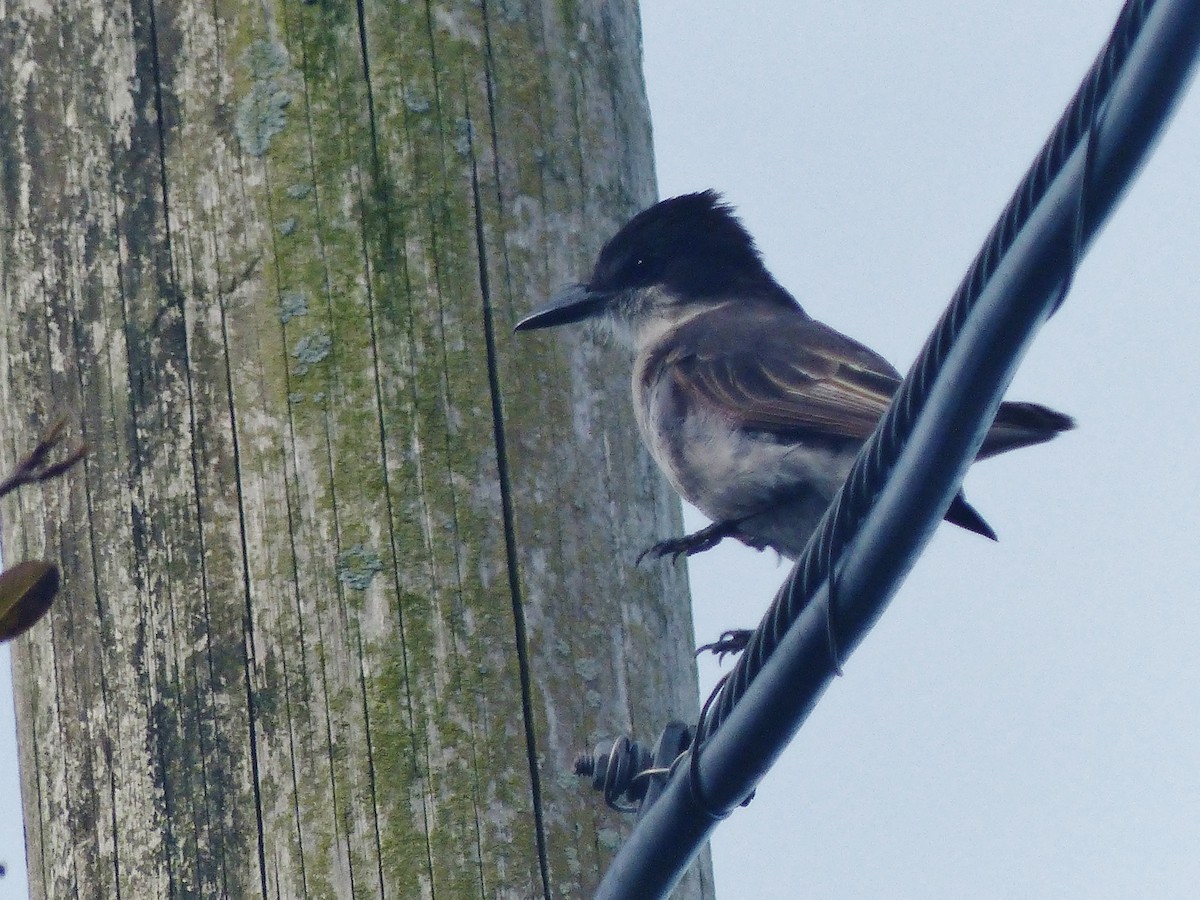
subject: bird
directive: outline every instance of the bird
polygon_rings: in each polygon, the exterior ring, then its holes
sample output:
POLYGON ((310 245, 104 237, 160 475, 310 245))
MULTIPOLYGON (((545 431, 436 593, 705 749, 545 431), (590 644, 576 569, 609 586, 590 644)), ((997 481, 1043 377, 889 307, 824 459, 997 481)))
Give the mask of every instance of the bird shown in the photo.
MULTIPOLYGON (((659 541, 637 558, 693 555, 731 537, 757 550, 772 549, 791 561, 798 557, 902 381, 899 372, 879 354, 811 317, 767 269, 753 239, 719 192, 707 190, 662 200, 636 214, 602 248, 587 283, 568 285, 516 323, 514 331, 523 332, 591 320, 602 321, 616 338, 632 350, 632 402, 642 441, 674 489, 713 523, 698 532, 659 541)), ((1035 403, 1003 402, 975 459, 1047 441, 1074 426, 1073 418, 1035 403)), ((959 490, 945 515, 946 521, 995 541, 996 533, 959 490)))

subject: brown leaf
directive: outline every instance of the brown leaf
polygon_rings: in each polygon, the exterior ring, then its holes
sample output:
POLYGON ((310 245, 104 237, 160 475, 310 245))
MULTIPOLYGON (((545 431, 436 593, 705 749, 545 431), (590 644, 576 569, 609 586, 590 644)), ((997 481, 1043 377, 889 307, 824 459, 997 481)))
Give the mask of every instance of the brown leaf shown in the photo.
POLYGON ((13 639, 32 627, 49 609, 60 585, 59 569, 55 564, 45 561, 25 560, 0 572, 0 642, 13 639))

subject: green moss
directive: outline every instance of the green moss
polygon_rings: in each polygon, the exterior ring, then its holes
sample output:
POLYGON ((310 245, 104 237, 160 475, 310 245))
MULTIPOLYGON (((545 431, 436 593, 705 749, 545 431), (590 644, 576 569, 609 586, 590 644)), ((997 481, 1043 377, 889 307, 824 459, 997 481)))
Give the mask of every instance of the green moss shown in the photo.
MULTIPOLYGON (((186 535, 188 552, 169 562, 166 580, 184 594, 196 587, 194 554, 209 552, 216 630, 181 629, 169 697, 189 724, 165 751, 175 765, 194 765, 209 747, 229 777, 213 789, 223 800, 248 785, 245 721, 240 732, 212 708, 242 702, 249 628, 259 649, 251 665, 263 793, 266 854, 294 894, 302 888, 293 862, 302 852, 308 893, 334 896, 348 863, 357 874, 382 871, 390 894, 471 896, 537 891, 523 720, 493 441, 471 169, 481 176, 486 259, 497 317, 527 301, 506 282, 511 265, 516 285, 547 266, 545 248, 520 230, 514 197, 540 222, 543 184, 583 169, 545 147, 551 97, 539 27, 514 0, 503 3, 493 29, 494 64, 504 67, 495 98, 485 91, 482 5, 365 4, 371 112, 353 4, 272 4, 269 28, 256 8, 228 7, 226 135, 237 163, 220 172, 235 183, 215 210, 192 198, 178 219, 181 268, 203 282, 210 245, 224 275, 245 269, 241 246, 261 242, 262 259, 243 286, 210 291, 189 308, 188 339, 196 357, 201 433, 227 430, 230 407, 239 432, 238 473, 221 468, 228 498, 208 485, 204 501, 229 505, 239 477, 252 506, 234 526, 225 521, 200 540, 193 496, 149 510, 148 553, 186 535), (239 527, 248 535, 250 622, 241 574, 239 527), (504 184, 493 184, 493 140, 504 155, 504 184), (233 399, 224 396, 226 352, 233 399)), ((581 629, 554 651, 581 661, 539 681, 540 692, 573 698, 588 729, 612 700, 592 685, 609 675, 599 658, 575 650, 595 637, 581 629)), ((595 834, 565 840, 560 818, 549 822, 555 876, 595 870, 595 834)), ((208 173, 210 140, 178 141, 171 183, 191 185, 208 173)), ((530 374, 530 403, 516 418, 571 421, 565 399, 546 397, 530 374)), ((523 499, 520 514, 539 538, 565 527, 554 512, 523 499)), ((209 813, 183 781, 169 801, 198 820, 209 813)), ((244 808, 238 834, 219 852, 256 857, 244 808)), ((572 789, 549 766, 543 786, 549 807, 572 789)), ((197 451, 204 464, 229 460, 215 438, 197 451)), ((185 451, 171 461, 185 473, 192 462, 185 451)), ((535 658, 553 656, 534 634, 535 658)), ((358 892, 374 893, 373 877, 363 876, 358 892)))

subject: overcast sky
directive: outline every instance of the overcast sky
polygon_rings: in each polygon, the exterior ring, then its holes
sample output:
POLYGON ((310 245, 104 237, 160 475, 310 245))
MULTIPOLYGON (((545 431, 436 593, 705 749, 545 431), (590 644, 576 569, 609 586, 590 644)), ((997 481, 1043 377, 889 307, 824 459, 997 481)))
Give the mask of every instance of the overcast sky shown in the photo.
MULTIPOLYGON (((1193 897, 1200 884, 1200 625, 1196 448, 1200 357, 1200 96, 1192 90, 1145 169, 1082 265, 1066 305, 1038 336, 1009 394, 1071 413, 1080 427, 1057 441, 981 464, 967 476, 966 494, 1001 536, 998 545, 944 525, 878 625, 853 656, 750 805, 719 826, 712 844, 720 897, 1193 897)), ((818 318, 866 343, 906 371, 1003 206, 1107 37, 1121 4, 1107 0, 1025 0, 1001 4, 850 2, 737 4, 657 1, 643 3, 646 74, 655 130, 660 193, 664 196, 715 186, 736 205, 778 279, 818 318)), ((788 571, 769 555, 724 545, 690 564, 698 638, 707 642, 727 627, 753 625, 788 571)), ((718 670, 705 664, 701 676, 707 690, 718 670)))
MULTIPOLYGON (((981 464, 966 480, 967 494, 1001 536, 998 545, 944 525, 879 624, 851 659, 753 800, 719 827, 712 844, 721 898, 1194 897, 1200 878, 1200 605, 1197 600, 1200 477, 1195 466, 1200 354, 1200 96, 1192 90, 1151 160, 1081 267, 1066 306, 1040 334, 1013 385, 1012 397, 1041 402, 1076 416, 1080 428, 1052 443, 981 464)), ((776 276, 812 313, 907 369, 993 222, 1106 38, 1120 5, 1112 0, 1010 0, 1002 5, 929 2, 754 3, 647 0, 643 8, 646 74, 654 121, 661 195, 717 187, 737 207, 776 276)), ((754 625, 787 570, 770 555, 730 546, 692 560, 698 639, 706 642, 728 627, 754 625)), ((10 866, 0 897, 24 896, 20 822, 0 816, 0 859, 10 866)), ((10 701, 0 702, 0 782, 5 796, 16 796, 10 701)), ((0 654, 0 696, 8 697, 7 652, 0 654)), ((719 671, 705 662, 701 675, 707 690, 719 671)))

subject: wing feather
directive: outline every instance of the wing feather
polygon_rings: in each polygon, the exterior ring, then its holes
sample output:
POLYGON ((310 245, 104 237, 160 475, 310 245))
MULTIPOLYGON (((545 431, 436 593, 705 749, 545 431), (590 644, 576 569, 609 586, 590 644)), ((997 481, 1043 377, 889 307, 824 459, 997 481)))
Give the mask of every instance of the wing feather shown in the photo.
POLYGON ((807 434, 864 439, 873 430, 899 384, 898 372, 877 354, 803 314, 787 318, 748 311, 735 319, 726 308, 719 327, 704 314, 680 326, 666 360, 678 389, 691 400, 716 410, 736 427, 782 435, 807 434))

